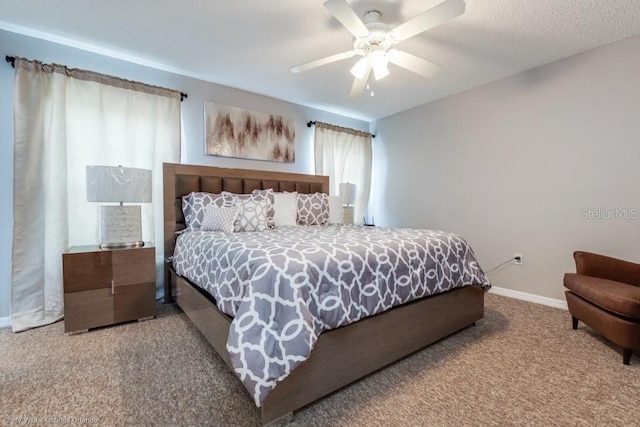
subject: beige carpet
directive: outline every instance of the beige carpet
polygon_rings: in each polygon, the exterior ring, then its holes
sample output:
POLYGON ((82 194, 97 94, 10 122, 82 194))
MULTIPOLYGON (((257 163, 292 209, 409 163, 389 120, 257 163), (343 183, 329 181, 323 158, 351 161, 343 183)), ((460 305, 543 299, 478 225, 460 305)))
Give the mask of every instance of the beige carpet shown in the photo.
MULTIPOLYGON (((431 346, 297 412, 291 425, 338 426, 551 426, 640 426, 640 358, 635 353, 630 366, 623 365, 620 349, 599 338, 581 323, 579 331, 572 331, 568 312, 489 294, 487 298, 485 318, 475 326, 431 346)), ((0 426, 34 422, 43 425, 107 425, 205 426, 232 425, 253 426, 258 424, 258 412, 239 382, 181 312, 173 305, 160 305, 158 317, 150 321, 129 323, 76 335, 64 335, 62 322, 15 335, 8 329, 0 330, 0 426)))

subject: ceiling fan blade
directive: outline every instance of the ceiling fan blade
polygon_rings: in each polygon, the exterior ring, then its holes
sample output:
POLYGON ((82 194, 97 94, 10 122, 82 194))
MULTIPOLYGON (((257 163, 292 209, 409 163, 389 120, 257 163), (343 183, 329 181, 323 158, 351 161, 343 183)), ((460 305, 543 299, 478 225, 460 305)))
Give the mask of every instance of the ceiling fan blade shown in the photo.
POLYGON ((352 87, 350 94, 350 98, 355 98, 361 95, 364 91, 368 82, 371 71, 371 65, 369 65, 366 72, 362 79, 355 78, 352 87))
POLYGON ((395 49, 391 49, 387 54, 388 61, 394 64, 404 68, 426 78, 430 78, 442 70, 441 66, 406 52, 395 49))
POLYGON ((356 38, 365 36, 369 34, 369 31, 365 25, 355 12, 345 0, 329 0, 324 3, 324 5, 339 22, 356 38))
POLYGON ((352 58, 355 54, 354 50, 350 50, 326 57, 291 67, 290 70, 293 73, 297 73, 334 62, 344 59, 352 58))
POLYGON ((463 14, 465 10, 465 2, 462 0, 447 0, 442 3, 428 10, 393 29, 391 32, 396 42, 402 41, 414 36, 431 28, 435 27, 456 17, 463 14))

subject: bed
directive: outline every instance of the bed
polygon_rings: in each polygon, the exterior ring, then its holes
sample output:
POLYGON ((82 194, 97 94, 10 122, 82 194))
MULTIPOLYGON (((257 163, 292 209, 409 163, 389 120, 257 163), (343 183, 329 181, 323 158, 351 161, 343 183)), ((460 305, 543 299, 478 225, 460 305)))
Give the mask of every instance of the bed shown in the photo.
MULTIPOLYGON (((299 364, 258 402, 262 425, 273 422, 334 391, 432 343, 474 324, 484 316, 484 291, 489 285, 485 278, 479 278, 477 283, 418 299, 346 325, 320 333, 308 358, 299 364)), ((240 194, 265 189, 303 193, 328 193, 328 177, 311 175, 176 164, 164 164, 164 248, 167 261, 165 265, 165 302, 176 302, 226 363, 232 368, 234 364, 227 349, 233 319, 218 308, 214 299, 184 276, 177 273, 172 262, 178 234, 185 228, 185 219, 182 210, 182 197, 192 192, 220 193, 224 191, 240 194)), ((351 232, 362 232, 354 227, 351 232)))

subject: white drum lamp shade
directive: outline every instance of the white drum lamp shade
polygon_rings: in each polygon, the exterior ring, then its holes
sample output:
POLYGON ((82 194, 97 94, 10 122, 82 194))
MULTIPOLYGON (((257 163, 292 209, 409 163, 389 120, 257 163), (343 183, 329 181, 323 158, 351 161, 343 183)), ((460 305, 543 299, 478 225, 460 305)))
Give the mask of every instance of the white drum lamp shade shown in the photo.
POLYGON ((86 166, 87 184, 87 198, 88 202, 109 203, 119 203, 119 205, 111 205, 101 206, 100 213, 100 220, 101 248, 110 248, 143 246, 141 226, 141 205, 130 205, 124 206, 123 203, 148 203, 152 201, 151 180, 151 171, 145 169, 105 166, 86 166))
POLYGON ((356 194, 356 185, 351 183, 339 183, 339 189, 340 195, 343 199, 343 204, 349 206, 355 204, 356 194))

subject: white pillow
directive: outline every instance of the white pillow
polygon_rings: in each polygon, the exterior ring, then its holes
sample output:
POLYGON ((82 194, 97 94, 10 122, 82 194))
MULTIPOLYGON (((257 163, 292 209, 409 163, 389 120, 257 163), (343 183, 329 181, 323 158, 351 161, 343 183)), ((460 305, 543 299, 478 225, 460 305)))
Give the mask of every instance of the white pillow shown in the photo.
POLYGON ((236 207, 218 207, 214 205, 207 205, 204 209, 203 219, 201 225, 200 230, 205 231, 222 231, 228 233, 232 233, 234 230, 234 224, 239 212, 236 207))
POLYGON ((285 193, 279 193, 273 193, 274 201, 274 219, 276 227, 283 226, 293 226, 297 225, 297 192, 285 193))
POLYGON ((340 196, 329 196, 329 224, 343 224, 343 198, 340 196))

